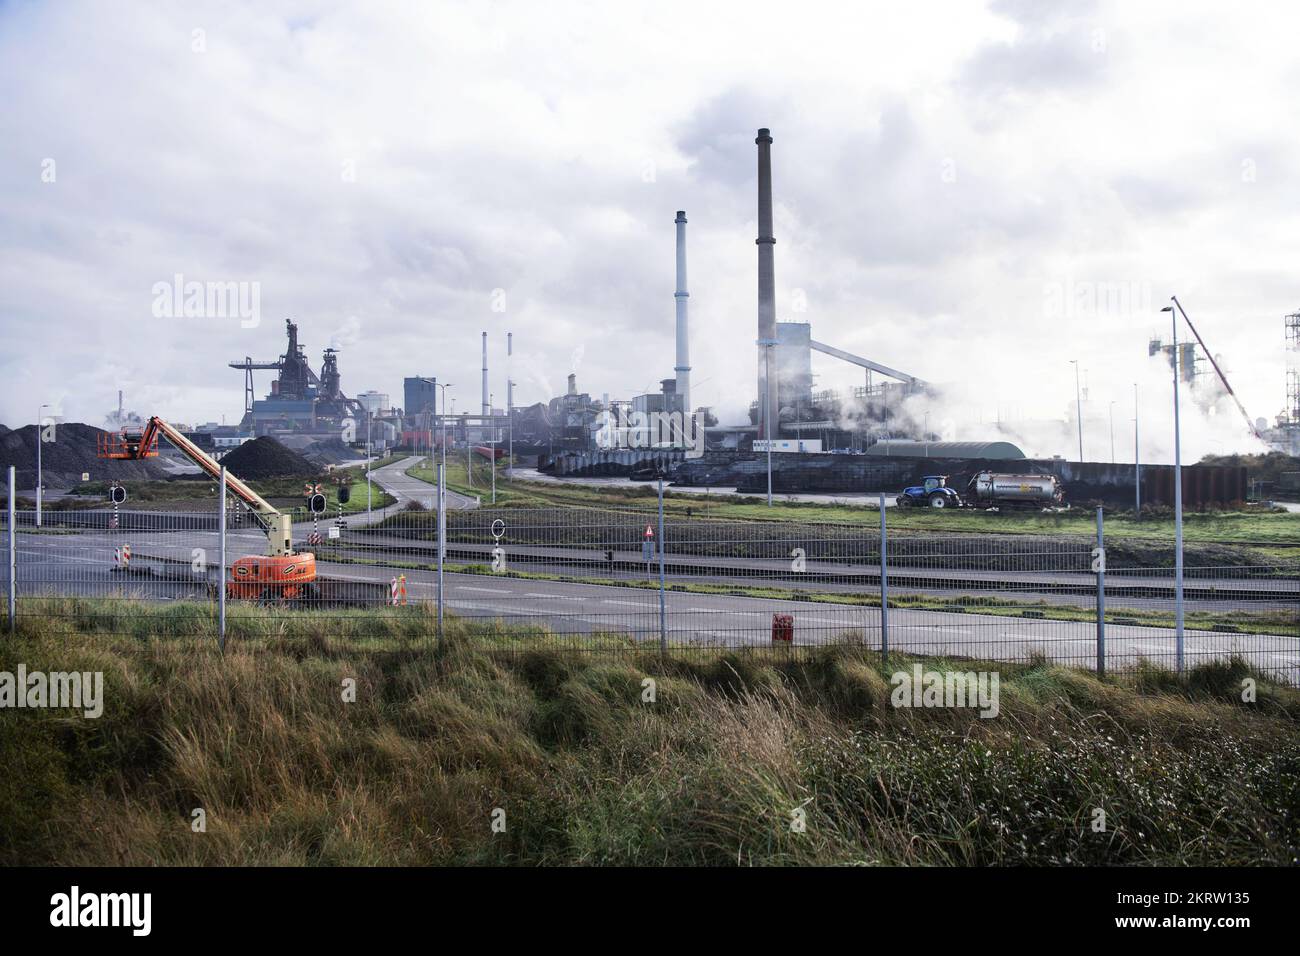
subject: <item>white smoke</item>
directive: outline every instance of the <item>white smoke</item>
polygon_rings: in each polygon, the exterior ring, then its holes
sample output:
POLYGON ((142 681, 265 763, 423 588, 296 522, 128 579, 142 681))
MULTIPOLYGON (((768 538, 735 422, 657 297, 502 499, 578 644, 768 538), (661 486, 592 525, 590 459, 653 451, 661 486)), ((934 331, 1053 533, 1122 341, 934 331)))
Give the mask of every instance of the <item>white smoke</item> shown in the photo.
MULTIPOLYGON (((992 388, 988 380, 943 384, 932 394, 918 394, 905 399, 901 411, 913 434, 920 435, 928 414, 930 432, 942 440, 981 441, 1005 440, 1014 443, 1031 458, 1058 456, 1078 460, 1080 438, 1074 396, 1064 403, 1040 401, 1034 391, 992 388)), ((1167 359, 1160 355, 1122 366, 1114 364, 1080 373, 1083 460, 1129 462, 1134 460, 1135 384, 1140 457, 1143 463, 1173 463, 1174 454, 1173 376, 1167 359)), ((1192 463, 1207 455, 1264 452, 1267 447, 1253 436, 1231 397, 1221 390, 1211 368, 1193 386, 1180 382, 1179 403, 1182 462, 1192 463)), ((1073 394, 1073 374, 1067 370, 1069 390, 1073 394)))

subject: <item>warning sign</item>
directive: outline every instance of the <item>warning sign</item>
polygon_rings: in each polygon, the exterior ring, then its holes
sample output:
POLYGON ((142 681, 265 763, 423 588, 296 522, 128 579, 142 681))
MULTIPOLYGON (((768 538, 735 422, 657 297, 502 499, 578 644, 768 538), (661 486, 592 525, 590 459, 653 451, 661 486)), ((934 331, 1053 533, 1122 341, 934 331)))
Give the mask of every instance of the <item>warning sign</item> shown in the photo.
POLYGON ((644 534, 644 538, 649 539, 654 539, 654 532, 653 528, 651 524, 647 523, 644 534))

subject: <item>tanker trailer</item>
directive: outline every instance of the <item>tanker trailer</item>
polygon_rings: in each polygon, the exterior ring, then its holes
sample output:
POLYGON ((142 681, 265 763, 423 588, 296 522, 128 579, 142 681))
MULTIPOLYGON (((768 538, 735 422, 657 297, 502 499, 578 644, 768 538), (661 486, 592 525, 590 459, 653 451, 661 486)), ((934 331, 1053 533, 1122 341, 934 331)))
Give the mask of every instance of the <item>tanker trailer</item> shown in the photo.
POLYGON ((1009 509, 1039 509, 1062 506, 1064 497, 1063 488, 1055 475, 1002 474, 985 471, 976 474, 968 485, 966 503, 971 507, 1009 509))

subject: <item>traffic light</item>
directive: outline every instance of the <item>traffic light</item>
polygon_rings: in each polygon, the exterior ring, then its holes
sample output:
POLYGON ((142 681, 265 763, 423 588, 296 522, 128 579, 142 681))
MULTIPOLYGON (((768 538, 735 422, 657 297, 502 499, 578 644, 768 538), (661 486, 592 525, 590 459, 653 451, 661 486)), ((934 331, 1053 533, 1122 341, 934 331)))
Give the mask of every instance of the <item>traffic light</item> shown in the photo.
POLYGON ((312 514, 321 514, 325 512, 326 508, 326 500, 324 495, 320 493, 314 493, 307 499, 308 509, 312 514))
POLYGON ((117 485, 113 485, 110 490, 110 497, 112 502, 116 504, 120 504, 125 502, 127 497, 126 491, 124 487, 117 485))
POLYGON ((339 502, 345 504, 350 500, 350 485, 344 484, 339 487, 337 498, 339 502))

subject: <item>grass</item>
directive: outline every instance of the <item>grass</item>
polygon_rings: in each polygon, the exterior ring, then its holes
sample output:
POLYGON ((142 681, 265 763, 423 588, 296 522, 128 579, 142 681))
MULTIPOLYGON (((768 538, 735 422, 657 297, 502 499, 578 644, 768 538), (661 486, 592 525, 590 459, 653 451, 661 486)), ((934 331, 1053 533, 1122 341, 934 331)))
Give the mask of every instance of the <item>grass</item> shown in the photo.
MULTIPOLYGON (((128 507, 134 507, 137 503, 162 504, 200 504, 214 508, 217 497, 217 482, 196 479, 125 481, 129 497, 128 507)), ((336 515, 338 507, 336 478, 345 474, 352 479, 350 500, 343 505, 343 514, 350 514, 367 511, 365 468, 352 467, 317 476, 313 481, 321 484, 329 505, 327 514, 336 515)), ((284 477, 246 482, 250 487, 276 507, 286 510, 305 507, 303 491, 307 478, 284 477)), ((86 482, 73 487, 71 494, 79 496, 108 496, 108 482, 86 482)), ((377 509, 394 503, 395 499, 372 481, 372 507, 377 509)), ((103 500, 81 502, 62 498, 59 503, 68 502, 75 508, 102 508, 106 506, 103 500)))
MULTIPOLYGON (((471 470, 467 469, 466 461, 462 455, 449 455, 446 467, 447 486, 449 490, 473 497, 480 497, 484 506, 491 506, 492 464, 475 454, 471 470)), ((518 483, 512 484, 507 481, 505 465, 502 461, 497 465, 496 488, 496 506, 523 506, 546 503, 529 490, 517 490, 518 483)), ((436 465, 427 463, 427 458, 425 463, 415 465, 405 470, 405 474, 433 485, 437 483, 436 465)))
POLYGON ((967 708, 903 709, 890 706, 890 674, 913 663, 896 655, 887 671, 871 651, 853 645, 810 653, 764 651, 660 656, 625 647, 615 654, 573 654, 541 646, 550 635, 451 621, 444 649, 435 652, 411 629, 416 613, 312 614, 249 608, 223 657, 202 635, 202 609, 62 600, 25 614, 18 634, 0 642, 0 669, 103 671, 106 685, 104 716, 93 721, 52 710, 7 710, 0 718, 0 863, 11 865, 596 864, 624 865, 1109 864, 1294 865, 1300 857, 1300 694, 1261 682, 1255 703, 1241 701, 1245 664, 1231 660, 1196 669, 1184 681, 1147 665, 1106 681, 1041 661, 1016 665, 926 660, 927 668, 999 671, 1000 716, 986 721, 967 708), (191 830, 194 808, 206 811, 206 833, 191 830), (1106 832, 1091 828, 1097 808, 1106 811, 1106 832), (343 702, 344 680, 355 681, 356 701, 343 702), (491 831, 494 811, 504 812, 505 832, 491 831), (798 809, 806 827, 791 828, 798 809))
MULTIPOLYGON (((1096 534, 1095 512, 1087 508, 1055 513, 993 513, 978 511, 939 511, 923 508, 889 509, 889 528, 944 534, 1013 534, 1051 536, 1096 534)), ((666 490, 665 509, 671 513, 762 521, 844 524, 867 527, 878 527, 879 517, 876 508, 852 505, 777 501, 769 508, 761 498, 726 495, 707 495, 666 490)), ((1300 544, 1300 514, 1259 509, 1241 511, 1187 512, 1184 517, 1184 539, 1190 542, 1250 546, 1293 559, 1300 544)), ((498 475, 498 505, 512 507, 559 505, 621 507, 657 507, 657 491, 653 481, 631 487, 595 486, 505 479, 503 466, 498 475)), ((1170 514, 1144 514, 1139 518, 1132 513, 1106 513, 1105 528, 1108 539, 1172 538, 1174 531, 1170 514)), ((465 460, 448 458, 448 488, 468 494, 482 494, 490 485, 490 465, 483 459, 475 461, 473 486, 466 481, 465 460)), ((410 468, 407 474, 434 484, 436 471, 429 465, 410 468)))

